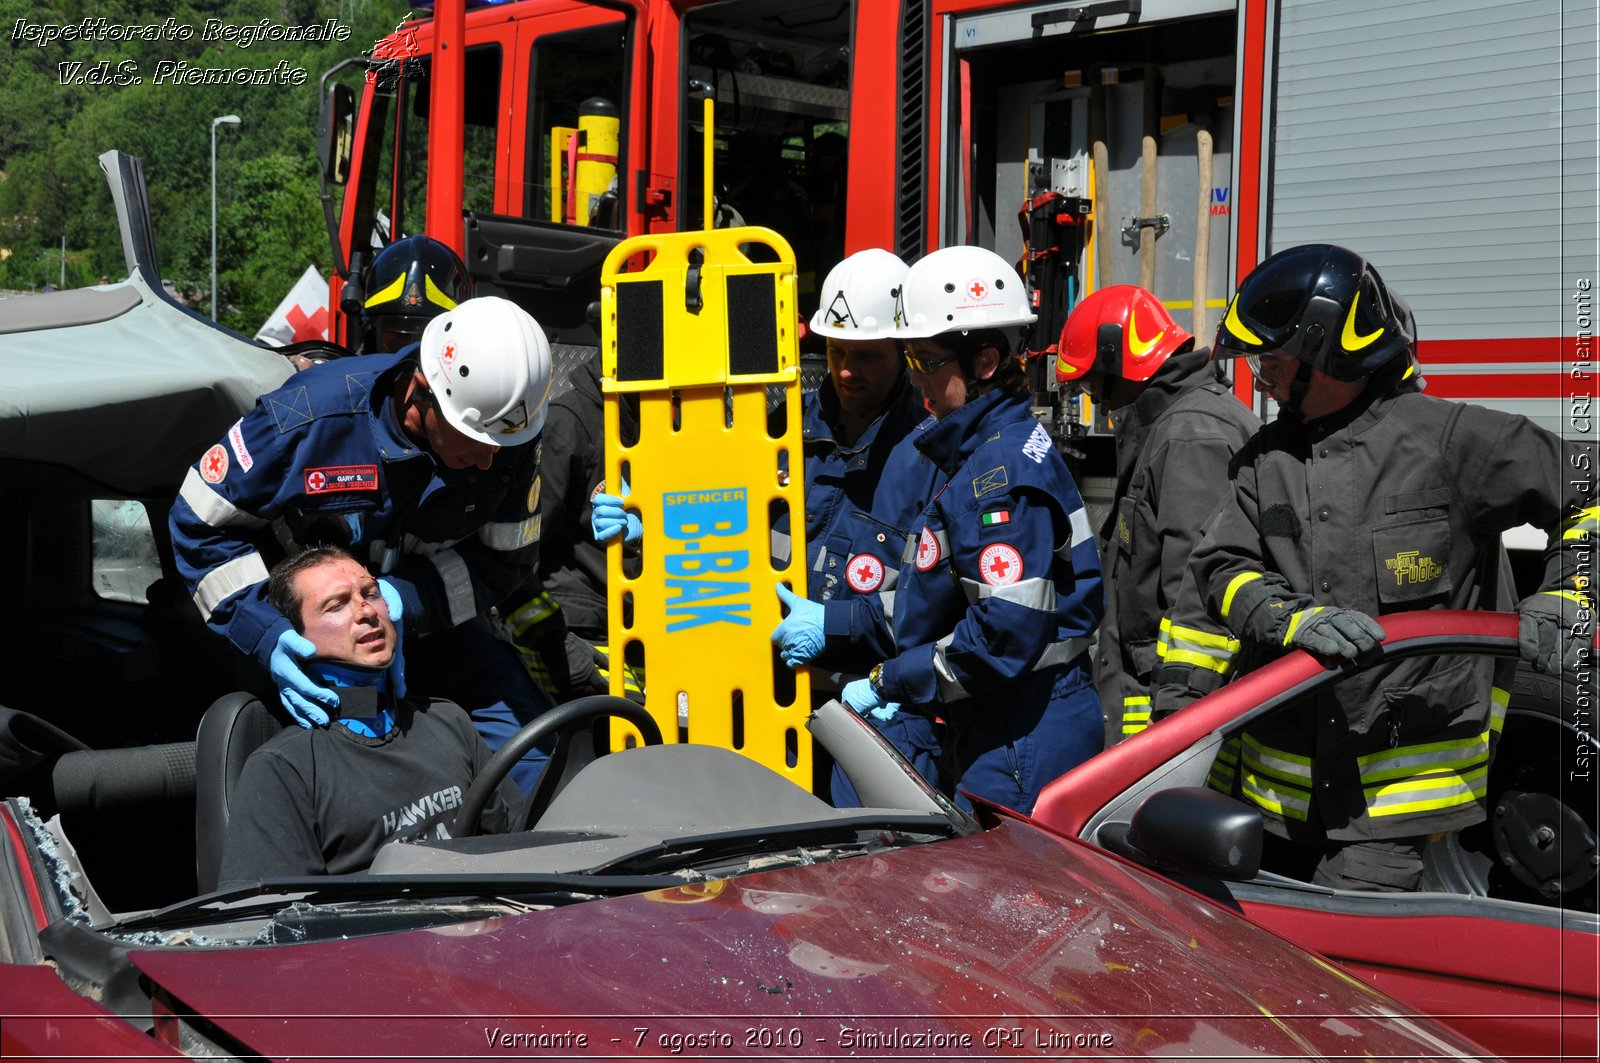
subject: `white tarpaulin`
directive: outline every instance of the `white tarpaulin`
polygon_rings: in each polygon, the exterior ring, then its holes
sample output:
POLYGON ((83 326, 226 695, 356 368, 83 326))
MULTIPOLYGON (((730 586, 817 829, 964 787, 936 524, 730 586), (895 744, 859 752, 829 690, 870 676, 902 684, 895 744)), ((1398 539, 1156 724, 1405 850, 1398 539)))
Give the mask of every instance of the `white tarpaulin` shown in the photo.
POLYGON ((255 340, 277 346, 282 346, 308 340, 326 340, 328 336, 328 283, 313 266, 308 266, 283 300, 255 335, 255 340))

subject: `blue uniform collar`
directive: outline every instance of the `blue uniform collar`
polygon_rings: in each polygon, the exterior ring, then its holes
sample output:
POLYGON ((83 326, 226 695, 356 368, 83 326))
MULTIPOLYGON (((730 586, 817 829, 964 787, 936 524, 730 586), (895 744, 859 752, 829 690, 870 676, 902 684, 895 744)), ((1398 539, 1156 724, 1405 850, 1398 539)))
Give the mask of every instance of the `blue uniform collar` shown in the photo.
POLYGON ((884 426, 904 404, 906 394, 911 387, 908 373, 902 372, 889 396, 883 411, 863 432, 856 442, 847 447, 837 442, 835 431, 840 412, 837 395, 830 375, 825 376, 804 411, 802 430, 803 444, 827 443, 839 450, 842 455, 851 456, 868 450, 884 426))
POLYGON ((993 389, 979 396, 959 409, 936 421, 919 436, 914 437, 916 447, 947 474, 953 474, 991 436, 998 425, 1031 416, 1031 394, 1012 394, 1000 389, 993 389))
POLYGON ((397 382, 416 369, 417 344, 410 344, 395 355, 378 355, 361 357, 385 360, 389 364, 376 366, 372 379, 370 400, 373 440, 378 453, 386 460, 410 458, 422 453, 421 448, 405 434, 400 422, 400 412, 394 396, 397 382))

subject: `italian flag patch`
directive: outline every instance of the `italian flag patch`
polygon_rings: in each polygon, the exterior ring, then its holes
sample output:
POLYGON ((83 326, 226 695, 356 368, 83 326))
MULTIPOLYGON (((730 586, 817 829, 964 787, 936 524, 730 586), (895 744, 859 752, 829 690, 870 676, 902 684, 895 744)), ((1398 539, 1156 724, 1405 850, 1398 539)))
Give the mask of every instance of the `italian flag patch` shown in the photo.
POLYGON ((982 526, 989 526, 1000 525, 1010 523, 1011 517, 1010 511, 1006 509, 987 511, 982 514, 982 526))

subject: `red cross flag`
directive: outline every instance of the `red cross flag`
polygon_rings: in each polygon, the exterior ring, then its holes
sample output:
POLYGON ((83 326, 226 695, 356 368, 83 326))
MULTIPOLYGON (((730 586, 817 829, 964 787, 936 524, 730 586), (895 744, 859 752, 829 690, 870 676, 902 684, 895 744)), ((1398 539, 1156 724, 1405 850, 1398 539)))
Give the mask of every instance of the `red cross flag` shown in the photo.
POLYGON ((309 266, 256 334, 254 339, 275 346, 283 346, 302 341, 328 338, 328 283, 313 266, 309 266))

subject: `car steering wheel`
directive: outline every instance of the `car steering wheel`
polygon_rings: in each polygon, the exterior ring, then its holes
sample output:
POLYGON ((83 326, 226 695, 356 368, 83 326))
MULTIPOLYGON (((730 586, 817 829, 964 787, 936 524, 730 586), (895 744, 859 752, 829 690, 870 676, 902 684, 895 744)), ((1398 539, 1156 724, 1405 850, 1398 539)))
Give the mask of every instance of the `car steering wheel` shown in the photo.
POLYGON ((524 830, 541 817, 555 796, 577 772, 597 758, 592 725, 604 718, 619 718, 639 728, 646 745, 661 745, 663 740, 659 726, 649 712, 634 702, 612 695, 594 695, 574 700, 547 712, 527 723, 501 747, 479 773, 464 797, 451 831, 454 838, 476 836, 482 812, 496 789, 526 752, 553 734, 557 739, 547 764, 524 807, 520 820, 512 824, 512 830, 524 830))

